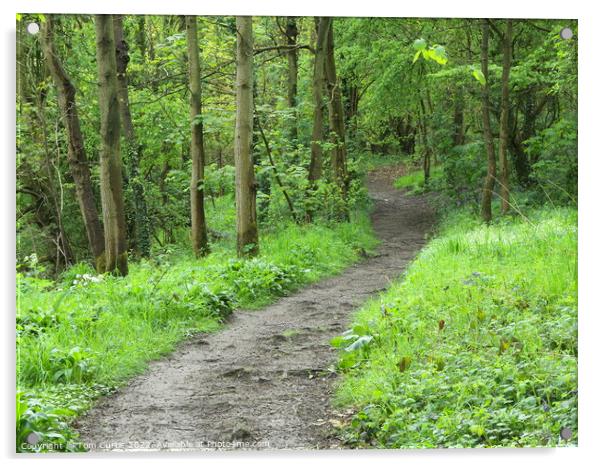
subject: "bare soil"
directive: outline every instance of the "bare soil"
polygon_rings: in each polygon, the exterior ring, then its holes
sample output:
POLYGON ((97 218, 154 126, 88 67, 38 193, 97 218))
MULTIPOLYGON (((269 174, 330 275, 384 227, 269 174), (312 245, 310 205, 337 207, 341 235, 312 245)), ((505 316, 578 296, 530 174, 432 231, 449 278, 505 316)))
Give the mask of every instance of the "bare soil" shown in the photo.
POLYGON ((221 332, 197 336, 181 344, 170 356, 151 363, 148 370, 112 395, 104 398, 74 425, 93 451, 256 449, 308 449, 341 448, 341 442, 336 439, 334 427, 346 414, 339 412, 330 404, 337 378, 334 370, 337 354, 329 345, 330 339, 346 330, 353 312, 368 299, 387 288, 390 282, 396 279, 425 243, 426 234, 433 224, 434 217, 425 197, 405 195, 392 187, 392 172, 386 168, 370 173, 367 184, 375 205, 372 218, 375 231, 382 242, 376 254, 365 259, 337 276, 307 287, 259 311, 237 311, 221 332))

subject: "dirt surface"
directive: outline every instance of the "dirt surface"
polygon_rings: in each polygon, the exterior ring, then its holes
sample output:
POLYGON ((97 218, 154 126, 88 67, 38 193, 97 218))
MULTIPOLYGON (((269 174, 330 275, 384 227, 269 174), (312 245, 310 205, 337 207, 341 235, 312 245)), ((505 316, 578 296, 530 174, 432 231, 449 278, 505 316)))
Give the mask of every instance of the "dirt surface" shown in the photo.
POLYGON ((375 203, 373 226, 382 243, 376 254, 351 267, 340 275, 314 284, 259 311, 237 311, 223 330, 217 333, 195 337, 185 342, 170 356, 150 364, 148 371, 114 394, 103 399, 75 424, 92 451, 244 449, 293 449, 338 448, 340 443, 333 436, 333 425, 342 416, 329 404, 337 376, 333 371, 337 355, 329 345, 330 339, 346 330, 353 312, 370 297, 382 291, 397 277, 425 243, 425 235, 435 219, 424 197, 407 197, 391 187, 391 172, 381 168, 368 177, 368 188, 375 203))

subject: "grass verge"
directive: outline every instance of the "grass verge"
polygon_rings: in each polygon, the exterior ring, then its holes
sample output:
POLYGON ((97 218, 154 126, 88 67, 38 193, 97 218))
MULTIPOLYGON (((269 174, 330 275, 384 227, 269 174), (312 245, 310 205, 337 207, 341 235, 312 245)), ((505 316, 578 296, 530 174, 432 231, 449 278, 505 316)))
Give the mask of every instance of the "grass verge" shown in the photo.
MULTIPOLYGON (((424 177, 424 173, 422 169, 414 170, 396 179, 393 186, 398 189, 406 189, 413 193, 420 193, 425 191, 424 177)), ((435 183, 443 178, 443 167, 439 165, 431 167, 429 183, 435 183)))
POLYGON ((352 330, 333 340, 333 345, 341 348, 339 367, 344 376, 337 395, 338 405, 354 408, 355 415, 343 429, 343 438, 353 446, 394 448, 534 446, 577 445, 577 214, 575 209, 561 209, 541 209, 527 214, 528 219, 506 218, 491 226, 485 226, 467 212, 455 212, 444 221, 439 234, 421 253, 402 278, 378 299, 369 303, 356 314, 352 330))

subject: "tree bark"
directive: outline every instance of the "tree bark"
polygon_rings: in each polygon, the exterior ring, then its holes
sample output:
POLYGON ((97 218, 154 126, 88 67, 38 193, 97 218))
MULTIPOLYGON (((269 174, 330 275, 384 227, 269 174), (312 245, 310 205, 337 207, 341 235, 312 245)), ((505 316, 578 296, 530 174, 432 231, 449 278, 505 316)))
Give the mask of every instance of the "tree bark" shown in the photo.
POLYGON ((83 220, 91 253, 95 261, 95 267, 98 272, 103 272, 105 243, 102 229, 91 180, 90 171, 84 145, 76 103, 76 91, 60 60, 53 42, 53 15, 48 15, 45 22, 41 22, 41 38, 43 54, 57 92, 59 110, 67 133, 69 168, 74 182, 78 203, 83 220))
POLYGON ((461 86, 455 91, 454 102, 453 127, 454 129, 453 138, 453 142, 454 146, 460 146, 464 144, 465 133, 464 126, 464 92, 461 86))
POLYGON ((349 220, 349 213, 347 203, 348 186, 347 163, 347 152, 345 140, 345 135, 344 112, 342 101, 342 96, 340 86, 337 80, 334 49, 333 22, 331 18, 328 27, 325 60, 325 72, 328 95, 329 122, 334 148, 331 154, 331 163, 335 180, 340 190, 343 202, 343 206, 339 214, 342 219, 349 220))
POLYGON ((128 179, 132 192, 134 204, 133 225, 134 238, 130 240, 132 248, 140 253, 141 257, 150 257, 151 239, 150 225, 144 187, 139 175, 140 160, 142 155, 142 146, 137 139, 132 119, 129 103, 127 68, 129 61, 128 45, 124 36, 122 15, 114 15, 113 20, 116 51, 117 91, 119 103, 120 118, 125 138, 126 159, 129 175, 128 179))
POLYGON ((186 25, 189 71, 190 95, 191 139, 191 149, 192 169, 190 189, 191 209, 191 235, 193 251, 198 258, 209 253, 209 246, 204 205, 204 191, 203 186, 204 176, 205 154, 202 116, 201 95, 201 86, 197 24, 197 16, 186 16, 186 25))
POLYGON ((327 17, 315 18, 317 34, 314 63, 312 92, 314 104, 313 125, 311 147, 311 156, 308 176, 311 186, 322 176, 322 149, 321 144, 323 140, 324 126, 324 113, 323 92, 325 84, 325 57, 328 33, 332 19, 327 17))
POLYGON ((419 97, 420 103, 420 124, 419 124, 421 131, 423 150, 423 165, 424 183, 426 187, 429 182, 430 178, 431 156, 431 149, 428 140, 428 136, 426 108, 423 97, 419 97))
POLYGON ((239 15, 236 19, 237 38, 236 81, 236 103, 235 148, 236 208, 237 252, 239 256, 255 256, 259 251, 256 209, 256 189, 254 169, 251 150, 253 134, 253 40, 252 17, 239 15))
POLYGON ((509 144, 509 80, 511 64, 512 46, 512 20, 508 19, 506 22, 506 31, 503 37, 503 57, 501 102, 500 123, 499 150, 500 180, 500 191, 502 200, 501 213, 506 214, 509 209, 509 175, 508 168, 507 151, 509 144))
POLYGON ((120 128, 119 105, 117 90, 117 78, 115 46, 112 15, 95 15, 96 43, 96 57, 98 70, 101 148, 100 153, 100 179, 104 226, 106 271, 118 273, 125 276, 128 272, 127 255, 126 228, 123 193, 122 166, 120 150, 120 128))
POLYGON ((298 81, 298 50, 296 47, 297 43, 298 29, 295 17, 288 17, 287 20, 285 32, 287 44, 290 48, 287 52, 288 70, 288 80, 287 78, 288 88, 287 99, 289 108, 293 111, 294 115, 290 128, 290 133, 291 139, 296 140, 298 136, 297 119, 296 111, 297 107, 298 81))
POLYGON ((485 83, 482 87, 482 95, 481 93, 482 105, 483 136, 488 158, 488 164, 487 173, 484 185, 481 207, 481 214, 485 222, 491 222, 492 216, 492 208, 491 210, 493 187, 494 189, 496 174, 496 160, 492 134, 491 130, 490 111, 488 63, 489 43, 489 25, 486 19, 481 19, 482 36, 481 49, 481 70, 485 79, 485 83))

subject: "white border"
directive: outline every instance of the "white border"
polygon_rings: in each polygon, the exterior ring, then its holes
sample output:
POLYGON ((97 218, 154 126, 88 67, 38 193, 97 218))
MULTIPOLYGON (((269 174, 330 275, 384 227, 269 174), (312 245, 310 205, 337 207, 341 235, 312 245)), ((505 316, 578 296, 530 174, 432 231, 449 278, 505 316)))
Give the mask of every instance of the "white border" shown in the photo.
MULTIPOLYGON (((134 455, 110 456, 111 462, 128 464, 163 465, 167 462, 191 464, 221 462, 232 464, 268 465, 299 464, 309 461, 330 464, 341 461, 348 465, 366 466, 367 461, 385 465, 410 463, 414 465, 439 464, 466 466, 473 465, 486 466, 542 463, 548 465, 589 465, 589 459, 602 457, 596 448, 601 442, 601 396, 600 372, 602 368, 598 342, 602 341, 602 312, 599 295, 602 263, 600 241, 600 192, 602 167, 600 162, 602 123, 597 116, 602 108, 600 85, 601 78, 599 45, 602 20, 592 1, 548 1, 502 0, 495 2, 459 0, 431 0, 427 2, 383 0, 304 0, 300 2, 281 0, 220 0, 213 2, 198 0, 141 1, 107 0, 96 2, 66 0, 24 1, 12 3, 2 2, 3 69, 0 90, 2 98, 1 133, 4 151, 0 158, 0 173, 3 178, 0 217, 4 222, 1 256, 2 284, 7 305, 3 310, 3 325, 2 365, 5 377, 1 386, 4 405, 1 436, 3 452, 9 463, 30 463, 32 459, 12 454, 14 447, 14 261, 15 171, 14 152, 15 40, 15 12, 188 14, 320 15, 347 16, 450 17, 578 18, 579 22, 579 157, 579 409, 579 448, 563 449, 408 451, 379 451, 236 453, 221 454, 209 453, 162 456, 134 455)), ((44 463, 60 465, 85 462, 89 465, 105 465, 108 457, 87 454, 83 456, 44 456, 44 463)))

